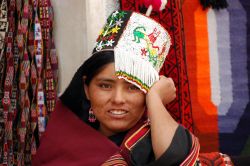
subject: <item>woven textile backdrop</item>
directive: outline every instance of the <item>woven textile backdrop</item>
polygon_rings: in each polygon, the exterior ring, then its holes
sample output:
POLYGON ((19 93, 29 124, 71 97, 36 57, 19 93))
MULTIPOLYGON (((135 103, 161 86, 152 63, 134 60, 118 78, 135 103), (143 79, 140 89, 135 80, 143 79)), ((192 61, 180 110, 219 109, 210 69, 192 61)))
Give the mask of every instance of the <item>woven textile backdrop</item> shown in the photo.
POLYGON ((249 20, 250 4, 249 0, 228 0, 229 8, 217 11, 211 9, 203 10, 198 1, 192 1, 185 0, 183 6, 183 10, 185 33, 187 62, 192 104, 192 109, 194 124, 194 129, 195 133, 200 139, 203 151, 219 150, 226 153, 234 155, 245 154, 250 154, 250 108, 249 101, 250 57, 250 34, 249 20))
MULTIPOLYGON (((249 0, 228 0, 229 7, 221 10, 203 9, 198 0, 187 0, 181 5, 180 0, 168 0, 167 8, 160 13, 152 13, 150 16, 160 22, 169 32, 171 36, 173 45, 171 46, 169 54, 163 68, 162 73, 173 78, 177 88, 177 99, 167 108, 171 113, 179 122, 192 131, 199 137, 201 145, 201 151, 205 152, 220 151, 231 155, 250 154, 250 107, 249 102, 250 56, 250 34, 249 26, 250 4, 249 0)), ((131 0, 121 0, 121 8, 125 10, 145 11, 139 1, 131 0)))

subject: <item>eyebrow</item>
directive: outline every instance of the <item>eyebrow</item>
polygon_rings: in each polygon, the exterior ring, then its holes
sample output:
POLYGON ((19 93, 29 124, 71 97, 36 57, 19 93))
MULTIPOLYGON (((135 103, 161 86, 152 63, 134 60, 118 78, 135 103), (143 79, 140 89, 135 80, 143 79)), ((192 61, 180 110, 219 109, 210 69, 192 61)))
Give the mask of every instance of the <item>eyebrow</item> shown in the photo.
MULTIPOLYGON (((114 83, 117 81, 111 78, 107 78, 99 77, 101 78, 97 78, 96 81, 99 82, 105 82, 114 83)), ((134 85, 135 87, 135 85, 131 83, 124 80, 124 83, 127 85, 134 85)))
POLYGON ((97 81, 100 82, 101 81, 114 83, 116 81, 114 79, 108 78, 97 78, 97 81))

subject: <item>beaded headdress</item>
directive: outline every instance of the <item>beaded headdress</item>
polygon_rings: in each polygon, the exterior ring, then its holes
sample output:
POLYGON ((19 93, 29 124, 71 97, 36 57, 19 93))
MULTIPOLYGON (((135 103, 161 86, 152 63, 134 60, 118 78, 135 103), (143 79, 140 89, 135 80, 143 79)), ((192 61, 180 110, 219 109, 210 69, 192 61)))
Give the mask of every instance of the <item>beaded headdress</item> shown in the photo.
POLYGON ((93 55, 99 52, 104 51, 114 51, 115 67, 115 71, 118 78, 122 78, 140 88, 145 94, 153 84, 153 83, 159 79, 159 72, 168 53, 171 44, 170 37, 167 31, 158 23, 152 19, 142 14, 136 12, 126 11, 114 11, 109 17, 106 24, 102 30, 97 40, 96 46, 93 51, 93 55))

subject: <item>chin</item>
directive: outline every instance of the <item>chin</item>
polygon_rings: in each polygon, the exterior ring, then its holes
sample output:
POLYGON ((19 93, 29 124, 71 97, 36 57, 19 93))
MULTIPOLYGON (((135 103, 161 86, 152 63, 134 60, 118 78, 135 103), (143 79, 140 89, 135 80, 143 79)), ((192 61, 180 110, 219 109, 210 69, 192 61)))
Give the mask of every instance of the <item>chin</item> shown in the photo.
POLYGON ((127 126, 129 125, 116 125, 109 128, 116 133, 122 132, 126 131, 130 129, 131 128, 127 126))

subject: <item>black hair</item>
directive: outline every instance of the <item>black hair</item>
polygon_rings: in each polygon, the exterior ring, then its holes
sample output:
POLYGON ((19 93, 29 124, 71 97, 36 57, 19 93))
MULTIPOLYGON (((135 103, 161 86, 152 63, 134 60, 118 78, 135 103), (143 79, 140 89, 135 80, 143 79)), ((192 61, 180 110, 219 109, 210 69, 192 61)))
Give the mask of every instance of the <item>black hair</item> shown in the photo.
POLYGON ((90 107, 90 103, 88 99, 87 101, 86 95, 84 91, 84 84, 89 85, 89 84, 95 75, 97 75, 106 64, 114 62, 114 52, 112 51, 101 51, 96 53, 84 62, 78 69, 74 75, 69 85, 64 92, 60 97, 60 99, 65 106, 67 107, 79 117, 79 118, 88 123, 88 115, 89 115, 88 111, 90 107), (84 75, 86 77, 84 81, 83 79, 84 75))

